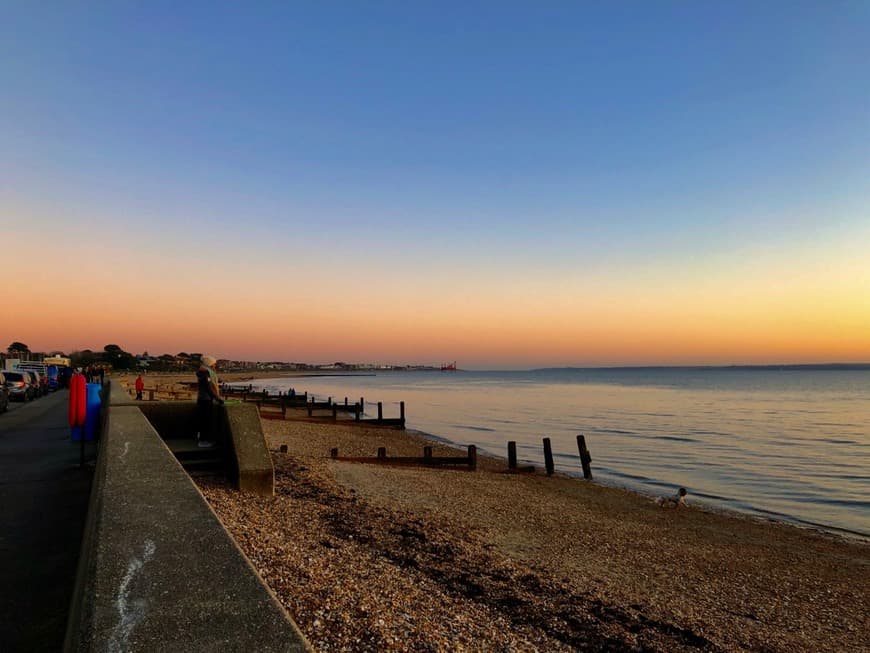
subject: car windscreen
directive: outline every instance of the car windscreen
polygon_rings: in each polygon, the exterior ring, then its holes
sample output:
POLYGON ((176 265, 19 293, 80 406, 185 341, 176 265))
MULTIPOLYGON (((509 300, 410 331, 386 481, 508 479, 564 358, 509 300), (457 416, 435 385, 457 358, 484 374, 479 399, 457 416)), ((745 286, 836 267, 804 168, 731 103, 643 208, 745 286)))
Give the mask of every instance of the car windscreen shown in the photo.
POLYGON ((7 382, 12 381, 19 382, 23 380, 23 376, 21 373, 9 372, 5 372, 3 373, 6 378, 7 382))

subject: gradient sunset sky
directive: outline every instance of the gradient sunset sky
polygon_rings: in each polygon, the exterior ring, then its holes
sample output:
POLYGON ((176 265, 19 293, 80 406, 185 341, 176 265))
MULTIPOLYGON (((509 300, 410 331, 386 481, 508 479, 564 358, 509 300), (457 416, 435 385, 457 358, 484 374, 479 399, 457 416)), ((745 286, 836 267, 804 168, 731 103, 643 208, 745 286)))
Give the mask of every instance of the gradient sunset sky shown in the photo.
POLYGON ((0 232, 3 266, 0 348, 18 339, 34 350, 100 348, 113 342, 134 353, 207 352, 222 358, 310 362, 457 363, 476 369, 653 364, 870 362, 870 2, 335 2, 126 2, 3 3, 0 23, 0 232))

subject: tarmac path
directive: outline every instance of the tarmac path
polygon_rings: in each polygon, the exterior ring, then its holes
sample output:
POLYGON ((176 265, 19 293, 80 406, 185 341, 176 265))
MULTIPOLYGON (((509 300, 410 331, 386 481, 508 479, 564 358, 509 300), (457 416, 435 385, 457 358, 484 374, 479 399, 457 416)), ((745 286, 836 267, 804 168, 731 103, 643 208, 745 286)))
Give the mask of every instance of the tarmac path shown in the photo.
MULTIPOLYGON (((81 543, 93 473, 92 466, 80 467, 80 446, 71 442, 67 418, 68 391, 62 390, 25 404, 10 404, 10 410, 0 416, 0 649, 3 653, 51 651, 61 651, 62 647, 81 543)), ((94 458, 93 445, 86 447, 86 461, 94 458)))

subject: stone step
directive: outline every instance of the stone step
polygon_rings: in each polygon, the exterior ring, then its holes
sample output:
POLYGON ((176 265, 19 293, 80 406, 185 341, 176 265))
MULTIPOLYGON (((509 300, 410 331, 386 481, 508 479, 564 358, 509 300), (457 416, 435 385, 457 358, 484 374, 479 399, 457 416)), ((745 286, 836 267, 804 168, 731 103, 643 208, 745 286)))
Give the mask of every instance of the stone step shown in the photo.
POLYGON ((219 457, 221 458, 225 457, 225 448, 217 444, 209 448, 200 448, 196 440, 192 439, 169 439, 165 441, 168 446, 178 460, 183 461, 195 460, 219 457))
POLYGON ((226 462, 224 458, 211 456, 213 457, 184 460, 180 460, 184 468, 189 471, 198 470, 212 470, 225 471, 226 466, 226 462))

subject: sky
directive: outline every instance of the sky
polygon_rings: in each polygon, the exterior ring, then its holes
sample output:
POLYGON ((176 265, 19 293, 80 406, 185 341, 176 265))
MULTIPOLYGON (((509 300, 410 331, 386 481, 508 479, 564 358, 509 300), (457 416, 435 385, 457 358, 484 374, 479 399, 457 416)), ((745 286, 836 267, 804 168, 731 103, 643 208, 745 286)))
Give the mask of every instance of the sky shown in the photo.
POLYGON ((0 241, 4 271, 0 347, 19 340, 35 350, 100 349, 110 342, 134 353, 208 352, 220 358, 309 362, 456 363, 472 370, 561 366, 870 362, 870 4, 863 2, 254 2, 0 2, 0 241))

